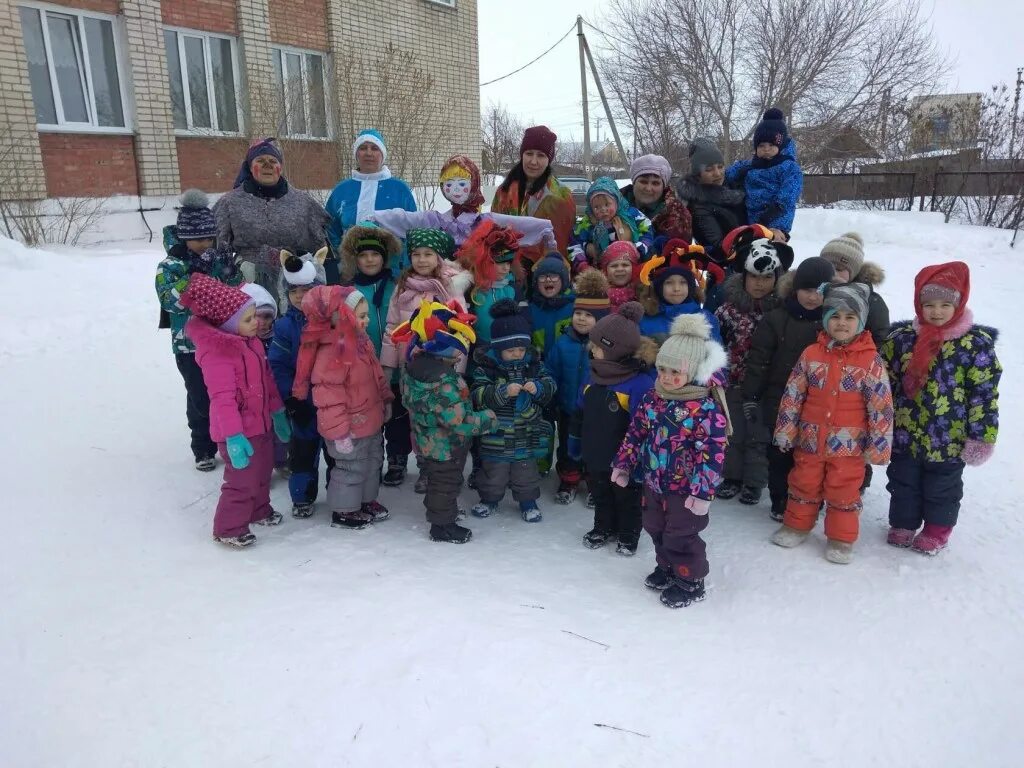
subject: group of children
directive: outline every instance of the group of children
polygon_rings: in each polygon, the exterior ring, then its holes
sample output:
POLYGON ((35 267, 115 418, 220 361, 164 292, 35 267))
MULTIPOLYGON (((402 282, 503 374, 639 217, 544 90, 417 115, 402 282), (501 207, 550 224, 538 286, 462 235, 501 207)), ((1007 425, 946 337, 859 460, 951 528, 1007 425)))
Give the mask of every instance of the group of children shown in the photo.
POLYGON ((865 260, 860 236, 847 233, 798 265, 783 233, 764 224, 745 225, 725 234, 714 259, 700 246, 676 239, 656 246, 639 215, 607 184, 591 196, 592 219, 581 224, 572 268, 557 251, 538 261, 524 291, 509 270, 523 234, 492 219, 478 220, 458 245, 444 228, 405 229, 408 266, 396 276, 392 269, 403 245, 390 230, 368 221, 349 228, 341 243, 344 285, 325 285, 324 252, 298 255, 282 251, 280 295, 288 309, 277 321, 277 298, 239 283, 231 258, 216 250, 202 199, 188 192, 156 280, 162 307, 170 316, 174 348, 186 387, 197 470, 212 470, 216 451, 225 461, 225 479, 214 520, 215 539, 240 547, 256 541, 249 525, 282 522, 268 501, 275 440, 287 451, 293 517, 313 515, 322 453, 328 466, 327 499, 334 527, 358 529, 389 518, 377 498, 380 485, 401 486, 413 453, 432 540, 462 543, 472 538, 457 500, 468 458, 474 461, 469 483, 480 495, 472 516, 491 517, 509 489, 525 523, 541 522, 541 478, 553 464, 559 480, 554 502, 569 505, 585 483, 595 520, 583 543, 595 550, 612 541, 623 556, 635 554, 642 528, 654 541, 657 564, 645 583, 671 608, 702 600, 708 564, 702 533, 716 497, 757 504, 768 487, 772 517, 782 522, 771 541, 787 548, 804 542, 824 507, 828 560, 850 562, 869 464, 889 464, 891 544, 934 554, 946 545, 960 506, 963 465, 986 461, 996 440, 999 369, 994 330, 971 324, 968 267, 958 262, 923 269, 915 287, 916 320, 890 326, 884 302, 872 289, 884 275, 865 260), (703 305, 706 290, 719 287, 723 303, 712 314, 703 305), (203 397, 208 397, 208 432, 204 440, 203 397))

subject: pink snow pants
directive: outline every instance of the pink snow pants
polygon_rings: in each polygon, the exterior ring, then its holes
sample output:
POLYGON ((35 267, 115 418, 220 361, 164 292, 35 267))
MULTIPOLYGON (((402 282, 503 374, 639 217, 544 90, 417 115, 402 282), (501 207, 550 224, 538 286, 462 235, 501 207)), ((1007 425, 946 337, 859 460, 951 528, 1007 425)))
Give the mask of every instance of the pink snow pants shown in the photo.
POLYGON ((235 469, 230 462, 225 443, 218 443, 218 452, 225 463, 224 480, 214 518, 213 535, 219 537, 235 537, 249 532, 249 524, 267 518, 271 512, 269 491, 274 462, 273 432, 248 438, 254 451, 249 464, 245 469, 235 469))

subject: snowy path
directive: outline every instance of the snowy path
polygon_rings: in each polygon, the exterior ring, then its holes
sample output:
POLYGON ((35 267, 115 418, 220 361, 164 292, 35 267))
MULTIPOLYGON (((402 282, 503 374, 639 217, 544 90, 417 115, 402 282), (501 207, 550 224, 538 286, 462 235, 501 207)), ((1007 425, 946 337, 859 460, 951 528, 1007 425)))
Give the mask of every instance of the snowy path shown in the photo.
MULTIPOLYGON (((940 223, 933 216, 800 211, 797 256, 813 255, 828 238, 855 227, 865 236, 868 255, 890 273, 882 291, 897 318, 910 316, 913 274, 924 264, 961 257, 972 265, 975 318, 1000 327, 1002 436, 991 465, 966 472, 967 500, 949 551, 932 560, 884 545, 887 498, 881 471, 868 493, 855 562, 844 568, 824 562, 822 533, 795 552, 770 546, 766 502, 753 511, 734 502, 716 502, 708 535, 712 570, 706 603, 670 612, 641 584, 654 559, 646 536, 636 559, 585 550, 578 542, 592 521, 581 503, 565 509, 544 503, 544 523, 526 526, 507 502, 500 517, 471 522, 475 540, 463 548, 427 542, 420 498, 407 489, 382 493, 393 519, 359 534, 330 529, 322 505, 314 518, 262 532, 251 551, 226 551, 210 542, 210 522, 220 479, 191 469, 181 387, 165 332, 157 332, 152 277, 159 250, 139 245, 27 257, 0 244, 1 351, 6 527, 0 542, 0 763, 4 766, 630 766, 664 764, 715 766, 1017 766, 1024 751, 1021 723, 1024 517, 1020 511, 1021 427, 1024 255, 1006 249, 1004 233, 940 223)), ((276 479, 272 496, 279 511, 289 510, 284 482, 276 479)))

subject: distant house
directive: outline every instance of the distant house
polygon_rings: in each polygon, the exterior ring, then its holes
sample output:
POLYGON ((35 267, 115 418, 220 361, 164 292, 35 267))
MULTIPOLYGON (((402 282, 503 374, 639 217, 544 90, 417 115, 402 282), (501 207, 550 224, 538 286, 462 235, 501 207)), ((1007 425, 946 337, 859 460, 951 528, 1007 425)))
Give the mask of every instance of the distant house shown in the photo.
MULTIPOLYGON (((628 162, 619 152, 614 141, 591 141, 591 149, 590 168, 592 177, 603 175, 614 175, 622 171, 628 162)), ((555 171, 561 175, 584 175, 584 147, 583 142, 571 141, 558 141, 555 171)))
POLYGON ((911 149, 915 152, 927 152, 957 149, 976 145, 978 140, 983 97, 982 93, 958 93, 916 97, 911 102, 910 109, 911 131, 911 149))

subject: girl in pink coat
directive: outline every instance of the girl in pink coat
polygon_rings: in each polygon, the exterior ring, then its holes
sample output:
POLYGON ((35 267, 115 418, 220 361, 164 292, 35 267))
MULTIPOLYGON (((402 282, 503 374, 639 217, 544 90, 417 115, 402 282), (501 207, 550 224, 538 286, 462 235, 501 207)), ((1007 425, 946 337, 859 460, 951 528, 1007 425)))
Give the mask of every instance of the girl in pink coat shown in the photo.
POLYGON ((333 527, 360 529, 389 517, 389 511, 377 501, 384 455, 381 429, 390 416, 393 392, 376 355, 373 342, 365 331, 369 323, 369 305, 361 293, 353 287, 316 286, 302 299, 302 309, 307 321, 302 333, 292 394, 304 402, 312 385, 319 434, 324 438, 328 453, 335 461, 327 491, 333 527))
POLYGON ((216 541, 238 547, 250 546, 257 540, 249 528, 249 524, 278 525, 283 517, 270 506, 269 490, 273 464, 273 434, 286 444, 290 438, 290 427, 259 337, 254 300, 245 293, 199 273, 194 273, 179 302, 193 312, 184 329, 196 348, 196 361, 201 368, 210 400, 210 433, 225 463, 224 480, 214 519, 213 535, 216 541))

